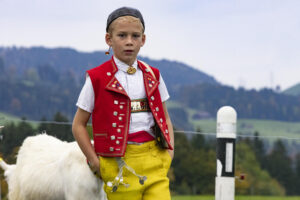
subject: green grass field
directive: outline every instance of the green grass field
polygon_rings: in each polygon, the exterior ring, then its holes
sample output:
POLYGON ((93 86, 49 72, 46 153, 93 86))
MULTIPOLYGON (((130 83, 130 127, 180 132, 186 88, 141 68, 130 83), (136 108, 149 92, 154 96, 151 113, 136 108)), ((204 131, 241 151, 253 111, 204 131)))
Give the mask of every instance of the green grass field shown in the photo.
MULTIPOLYGON (((241 135, 253 135, 255 131, 259 132, 261 136, 265 136, 270 141, 274 141, 280 138, 284 139, 285 138, 294 138, 300 144, 300 122, 287 122, 271 120, 244 119, 237 118, 237 133, 241 135)), ((188 114, 189 122, 193 125, 194 129, 200 128, 203 133, 216 133, 216 119, 210 119, 196 120, 191 117, 198 111, 193 109, 187 108, 182 106, 176 102, 172 102, 168 102, 168 108, 181 108, 185 110, 188 114)))
POLYGON ((11 122, 15 122, 20 121, 20 118, 7 114, 6 113, 0 112, 0 125, 4 125, 11 122))
MULTIPOLYGON (((253 135, 257 131, 260 135, 265 137, 268 140, 272 142, 278 139, 288 139, 288 141, 295 141, 300 144, 300 123, 292 122, 286 122, 270 120, 243 119, 238 119, 237 124, 237 134, 242 137, 246 135, 253 135)), ((208 120, 191 120, 192 124, 196 127, 200 127, 202 132, 207 133, 216 133, 216 120, 212 119, 208 120)))
MULTIPOLYGON (((17 117, 12 115, 1 112, 0 113, 0 126, 5 126, 7 124, 13 123, 17 124, 21 122, 22 122, 22 121, 21 117, 17 117)), ((38 123, 34 123, 30 121, 27 122, 30 123, 33 128, 37 128, 38 124, 39 125, 38 123)))
MULTIPOLYGON (((283 197, 265 196, 237 196, 236 195, 235 200, 300 200, 300 197, 283 197)), ((216 198, 213 196, 174 196, 173 195, 172 200, 213 200, 216 198)))

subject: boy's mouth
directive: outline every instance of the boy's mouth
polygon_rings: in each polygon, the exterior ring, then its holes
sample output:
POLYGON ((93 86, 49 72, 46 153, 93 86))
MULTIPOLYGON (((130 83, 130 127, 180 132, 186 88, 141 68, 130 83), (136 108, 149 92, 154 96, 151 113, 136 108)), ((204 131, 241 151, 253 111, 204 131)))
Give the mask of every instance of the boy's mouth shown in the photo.
POLYGON ((135 51, 131 50, 126 50, 123 52, 128 53, 133 53, 135 51))

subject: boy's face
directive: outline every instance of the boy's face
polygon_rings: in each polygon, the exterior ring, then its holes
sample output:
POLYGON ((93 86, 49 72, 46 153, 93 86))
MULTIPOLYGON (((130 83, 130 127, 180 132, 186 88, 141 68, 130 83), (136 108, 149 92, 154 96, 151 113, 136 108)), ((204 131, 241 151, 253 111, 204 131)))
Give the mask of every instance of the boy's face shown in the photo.
POLYGON ((145 41, 145 36, 143 33, 143 27, 139 20, 136 17, 136 20, 131 20, 125 17, 121 17, 117 19, 110 25, 112 29, 113 30, 106 34, 106 43, 110 46, 111 46, 114 52, 114 54, 118 59, 127 64, 131 66, 134 62, 141 47, 144 45, 145 41))

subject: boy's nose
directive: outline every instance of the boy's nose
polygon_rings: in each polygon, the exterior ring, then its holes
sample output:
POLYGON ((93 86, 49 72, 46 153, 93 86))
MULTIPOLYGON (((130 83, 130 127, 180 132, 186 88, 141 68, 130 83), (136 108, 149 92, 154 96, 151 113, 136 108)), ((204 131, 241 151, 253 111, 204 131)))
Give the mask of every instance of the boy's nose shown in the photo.
POLYGON ((127 37, 126 44, 127 45, 132 45, 133 44, 133 40, 132 37, 127 37))

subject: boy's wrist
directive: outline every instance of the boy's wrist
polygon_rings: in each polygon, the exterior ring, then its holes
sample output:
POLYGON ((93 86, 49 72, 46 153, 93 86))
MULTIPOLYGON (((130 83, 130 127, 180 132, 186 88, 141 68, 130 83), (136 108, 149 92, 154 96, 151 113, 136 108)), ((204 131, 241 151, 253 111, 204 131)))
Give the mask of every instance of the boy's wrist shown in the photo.
POLYGON ((87 161, 87 163, 89 167, 93 173, 93 174, 99 178, 101 178, 100 170, 99 161, 98 159, 98 164, 92 163, 89 161, 87 161))

